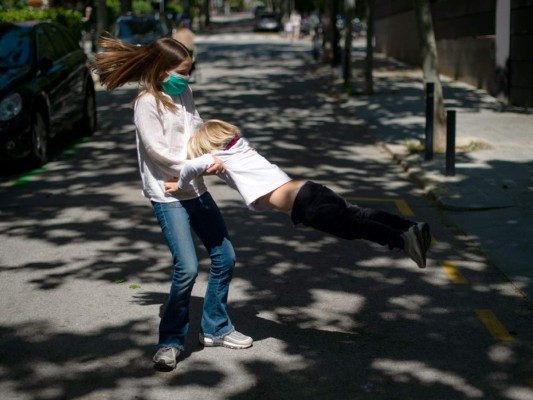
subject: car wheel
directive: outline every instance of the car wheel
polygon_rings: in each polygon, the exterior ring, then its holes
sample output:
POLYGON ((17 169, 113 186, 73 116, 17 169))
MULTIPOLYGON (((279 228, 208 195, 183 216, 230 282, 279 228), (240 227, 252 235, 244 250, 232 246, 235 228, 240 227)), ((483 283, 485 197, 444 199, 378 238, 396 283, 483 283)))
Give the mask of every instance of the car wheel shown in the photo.
POLYGON ((30 161, 33 166, 38 166, 42 165, 47 162, 48 158, 48 141, 49 137, 47 127, 41 113, 36 113, 33 119, 33 123, 32 127, 31 138, 32 147, 31 150, 30 161))
POLYGON ((96 131, 97 123, 96 101, 94 88, 90 85, 88 85, 85 97, 83 115, 81 122, 81 127, 83 135, 92 135, 96 131))

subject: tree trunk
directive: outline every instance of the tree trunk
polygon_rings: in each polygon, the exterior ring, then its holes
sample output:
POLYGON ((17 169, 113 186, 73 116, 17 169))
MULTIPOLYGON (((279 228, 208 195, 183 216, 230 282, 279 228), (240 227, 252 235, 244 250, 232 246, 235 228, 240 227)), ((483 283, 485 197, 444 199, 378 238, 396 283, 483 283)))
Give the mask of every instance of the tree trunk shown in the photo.
POLYGON ((424 79, 424 83, 433 82, 435 90, 434 95, 435 102, 434 109, 435 113, 434 124, 434 152, 445 152, 446 142, 446 118, 443 99, 443 94, 438 69, 438 58, 429 0, 413 0, 416 17, 420 47, 422 67, 424 79))
POLYGON ((365 85, 364 94, 370 95, 374 93, 373 82, 373 47, 374 25, 374 0, 368 0, 368 18, 367 22, 366 45, 366 50, 365 69, 364 73, 365 79, 365 85))
POLYGON ((210 15, 211 9, 210 4, 210 0, 205 0, 204 3, 204 13, 205 11, 204 20, 204 27, 209 27, 210 25, 211 20, 210 15))
POLYGON ((351 58, 352 52, 353 20, 354 18, 355 4, 355 0, 345 0, 346 18, 345 36, 344 47, 344 59, 343 70, 344 86, 346 90, 350 91, 351 84, 352 70, 352 62, 351 58))
POLYGON ((98 4, 96 12, 97 12, 96 19, 96 29, 95 38, 96 36, 95 42, 97 42, 102 34, 107 30, 107 15, 106 0, 98 0, 98 4))
POLYGON ((340 41, 340 34, 339 30, 337 26, 337 16, 339 12, 339 0, 332 0, 331 5, 330 23, 332 31, 332 40, 331 44, 332 48, 332 56, 331 65, 335 68, 339 66, 341 61, 341 51, 339 43, 340 41))

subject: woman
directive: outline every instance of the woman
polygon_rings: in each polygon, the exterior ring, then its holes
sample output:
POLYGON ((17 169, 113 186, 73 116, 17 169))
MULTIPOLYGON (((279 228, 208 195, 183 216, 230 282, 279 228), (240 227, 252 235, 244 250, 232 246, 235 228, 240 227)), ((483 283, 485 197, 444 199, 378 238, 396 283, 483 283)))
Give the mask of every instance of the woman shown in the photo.
MULTIPOLYGON (((150 44, 143 46, 132 45, 113 38, 105 37, 100 40, 99 47, 104 50, 96 55, 93 68, 100 77, 100 82, 110 91, 129 82, 139 82, 140 91, 134 102, 134 118, 136 129, 138 159, 143 186, 143 194, 150 200, 173 258, 174 267, 169 297, 159 328, 159 340, 153 361, 158 366, 175 368, 179 354, 184 348, 184 342, 189 326, 189 305, 192 289, 198 273, 198 262, 191 232, 191 228, 203 243, 211 257, 211 264, 201 323, 200 343, 206 346, 221 346, 240 349, 252 346, 253 339, 236 331, 227 313, 227 297, 235 261, 235 254, 223 219, 216 204, 208 192, 201 176, 194 179, 188 189, 175 194, 165 194, 164 182, 178 175, 187 158, 187 143, 196 128, 203 122, 195 108, 191 90, 188 85, 188 78, 192 63, 192 59, 185 46, 171 38, 161 38, 150 44)), ((210 174, 225 170, 219 159, 205 172, 210 174)))

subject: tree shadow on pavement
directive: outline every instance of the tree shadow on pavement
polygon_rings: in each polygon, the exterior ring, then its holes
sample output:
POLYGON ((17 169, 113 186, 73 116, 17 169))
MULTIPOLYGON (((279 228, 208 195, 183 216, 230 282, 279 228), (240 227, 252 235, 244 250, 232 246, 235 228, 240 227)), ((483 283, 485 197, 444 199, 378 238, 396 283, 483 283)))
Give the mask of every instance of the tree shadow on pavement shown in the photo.
MULTIPOLYGON (((140 196, 131 109, 126 108, 136 90, 130 87, 111 94, 97 93, 101 127, 94 139, 79 146, 74 154, 66 155, 29 183, 1 188, 2 219, 0 226, 3 241, 0 274, 21 287, 21 294, 11 294, 1 323, 0 384, 19 398, 43 399, 128 398, 148 399, 171 398, 186 394, 190 398, 249 399, 294 399, 518 398, 512 393, 524 393, 532 347, 527 337, 528 312, 521 309, 508 317, 515 338, 507 343, 492 340, 473 312, 489 304, 497 314, 517 300, 491 280, 475 283, 478 273, 487 267, 484 258, 445 228, 436 228, 439 240, 432 257, 454 256, 469 261, 473 290, 452 284, 441 272, 419 270, 401 254, 362 241, 346 242, 308 229, 292 227, 287 216, 273 213, 253 214, 246 210, 239 197, 214 178, 208 178, 209 186, 227 222, 238 259, 229 302, 233 324, 256 339, 250 350, 203 349, 196 344, 207 265, 205 251, 198 245, 201 268, 191 304, 191 329, 182 361, 172 373, 155 372, 150 362, 157 333, 158 318, 170 280, 170 259, 149 204, 140 196), (43 258, 38 253, 46 248, 56 250, 56 256, 43 258), (16 314, 27 312, 33 321, 16 314), (139 282, 139 290, 127 285, 139 282)), ((202 80, 193 89, 202 118, 221 118, 237 124, 262 153, 295 177, 324 183, 347 197, 359 198, 364 204, 398 212, 392 199, 403 198, 416 212, 416 218, 442 221, 430 202, 419 195, 395 165, 377 151, 374 138, 363 124, 324 93, 314 69, 306 62, 310 54, 290 45, 227 45, 204 43, 204 62, 213 68, 202 72, 202 80)))

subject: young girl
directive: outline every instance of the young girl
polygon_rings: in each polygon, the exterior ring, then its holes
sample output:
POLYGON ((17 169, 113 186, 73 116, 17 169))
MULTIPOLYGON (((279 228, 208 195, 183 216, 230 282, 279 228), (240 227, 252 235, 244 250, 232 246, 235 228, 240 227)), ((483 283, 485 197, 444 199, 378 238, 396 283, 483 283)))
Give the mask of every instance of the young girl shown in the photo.
MULTIPOLYGON (((143 193, 150 201, 173 258, 173 273, 168 301, 159 326, 159 341, 153 361, 160 367, 174 368, 185 341, 189 326, 189 305, 192 289, 198 273, 198 263, 191 231, 195 232, 206 248, 211 258, 211 264, 201 323, 200 342, 205 346, 223 346, 231 348, 246 348, 252 346, 252 338, 235 331, 227 312, 227 299, 235 261, 235 254, 224 221, 216 204, 208 192, 201 176, 191 177, 186 188, 172 195, 165 193, 163 184, 181 171, 187 157, 187 142, 202 121, 195 108, 191 90, 187 82, 192 63, 191 56, 184 45, 168 37, 162 38, 144 46, 132 45, 113 38, 101 38, 99 45, 104 51, 96 55, 93 67, 100 77, 100 82, 110 91, 129 82, 138 82, 141 90, 134 101, 134 119, 136 128, 138 160, 143 186, 143 193)), ((218 171, 219 165, 202 172, 212 173, 218 171)))
POLYGON ((410 221, 393 214, 351 204, 326 187, 310 181, 305 182, 293 180, 285 173, 256 152, 245 138, 241 137, 240 130, 235 126, 220 120, 209 120, 202 124, 188 142, 189 155, 195 158, 186 162, 182 168, 177 182, 165 182, 166 193, 179 193, 183 190, 188 190, 190 184, 196 177, 200 176, 219 159, 225 164, 225 172, 218 174, 228 185, 239 192, 250 209, 257 211, 274 208, 290 215, 294 224, 303 224, 347 240, 364 239, 404 251, 421 269, 426 266, 426 253, 430 245, 431 238, 428 224, 410 221))

